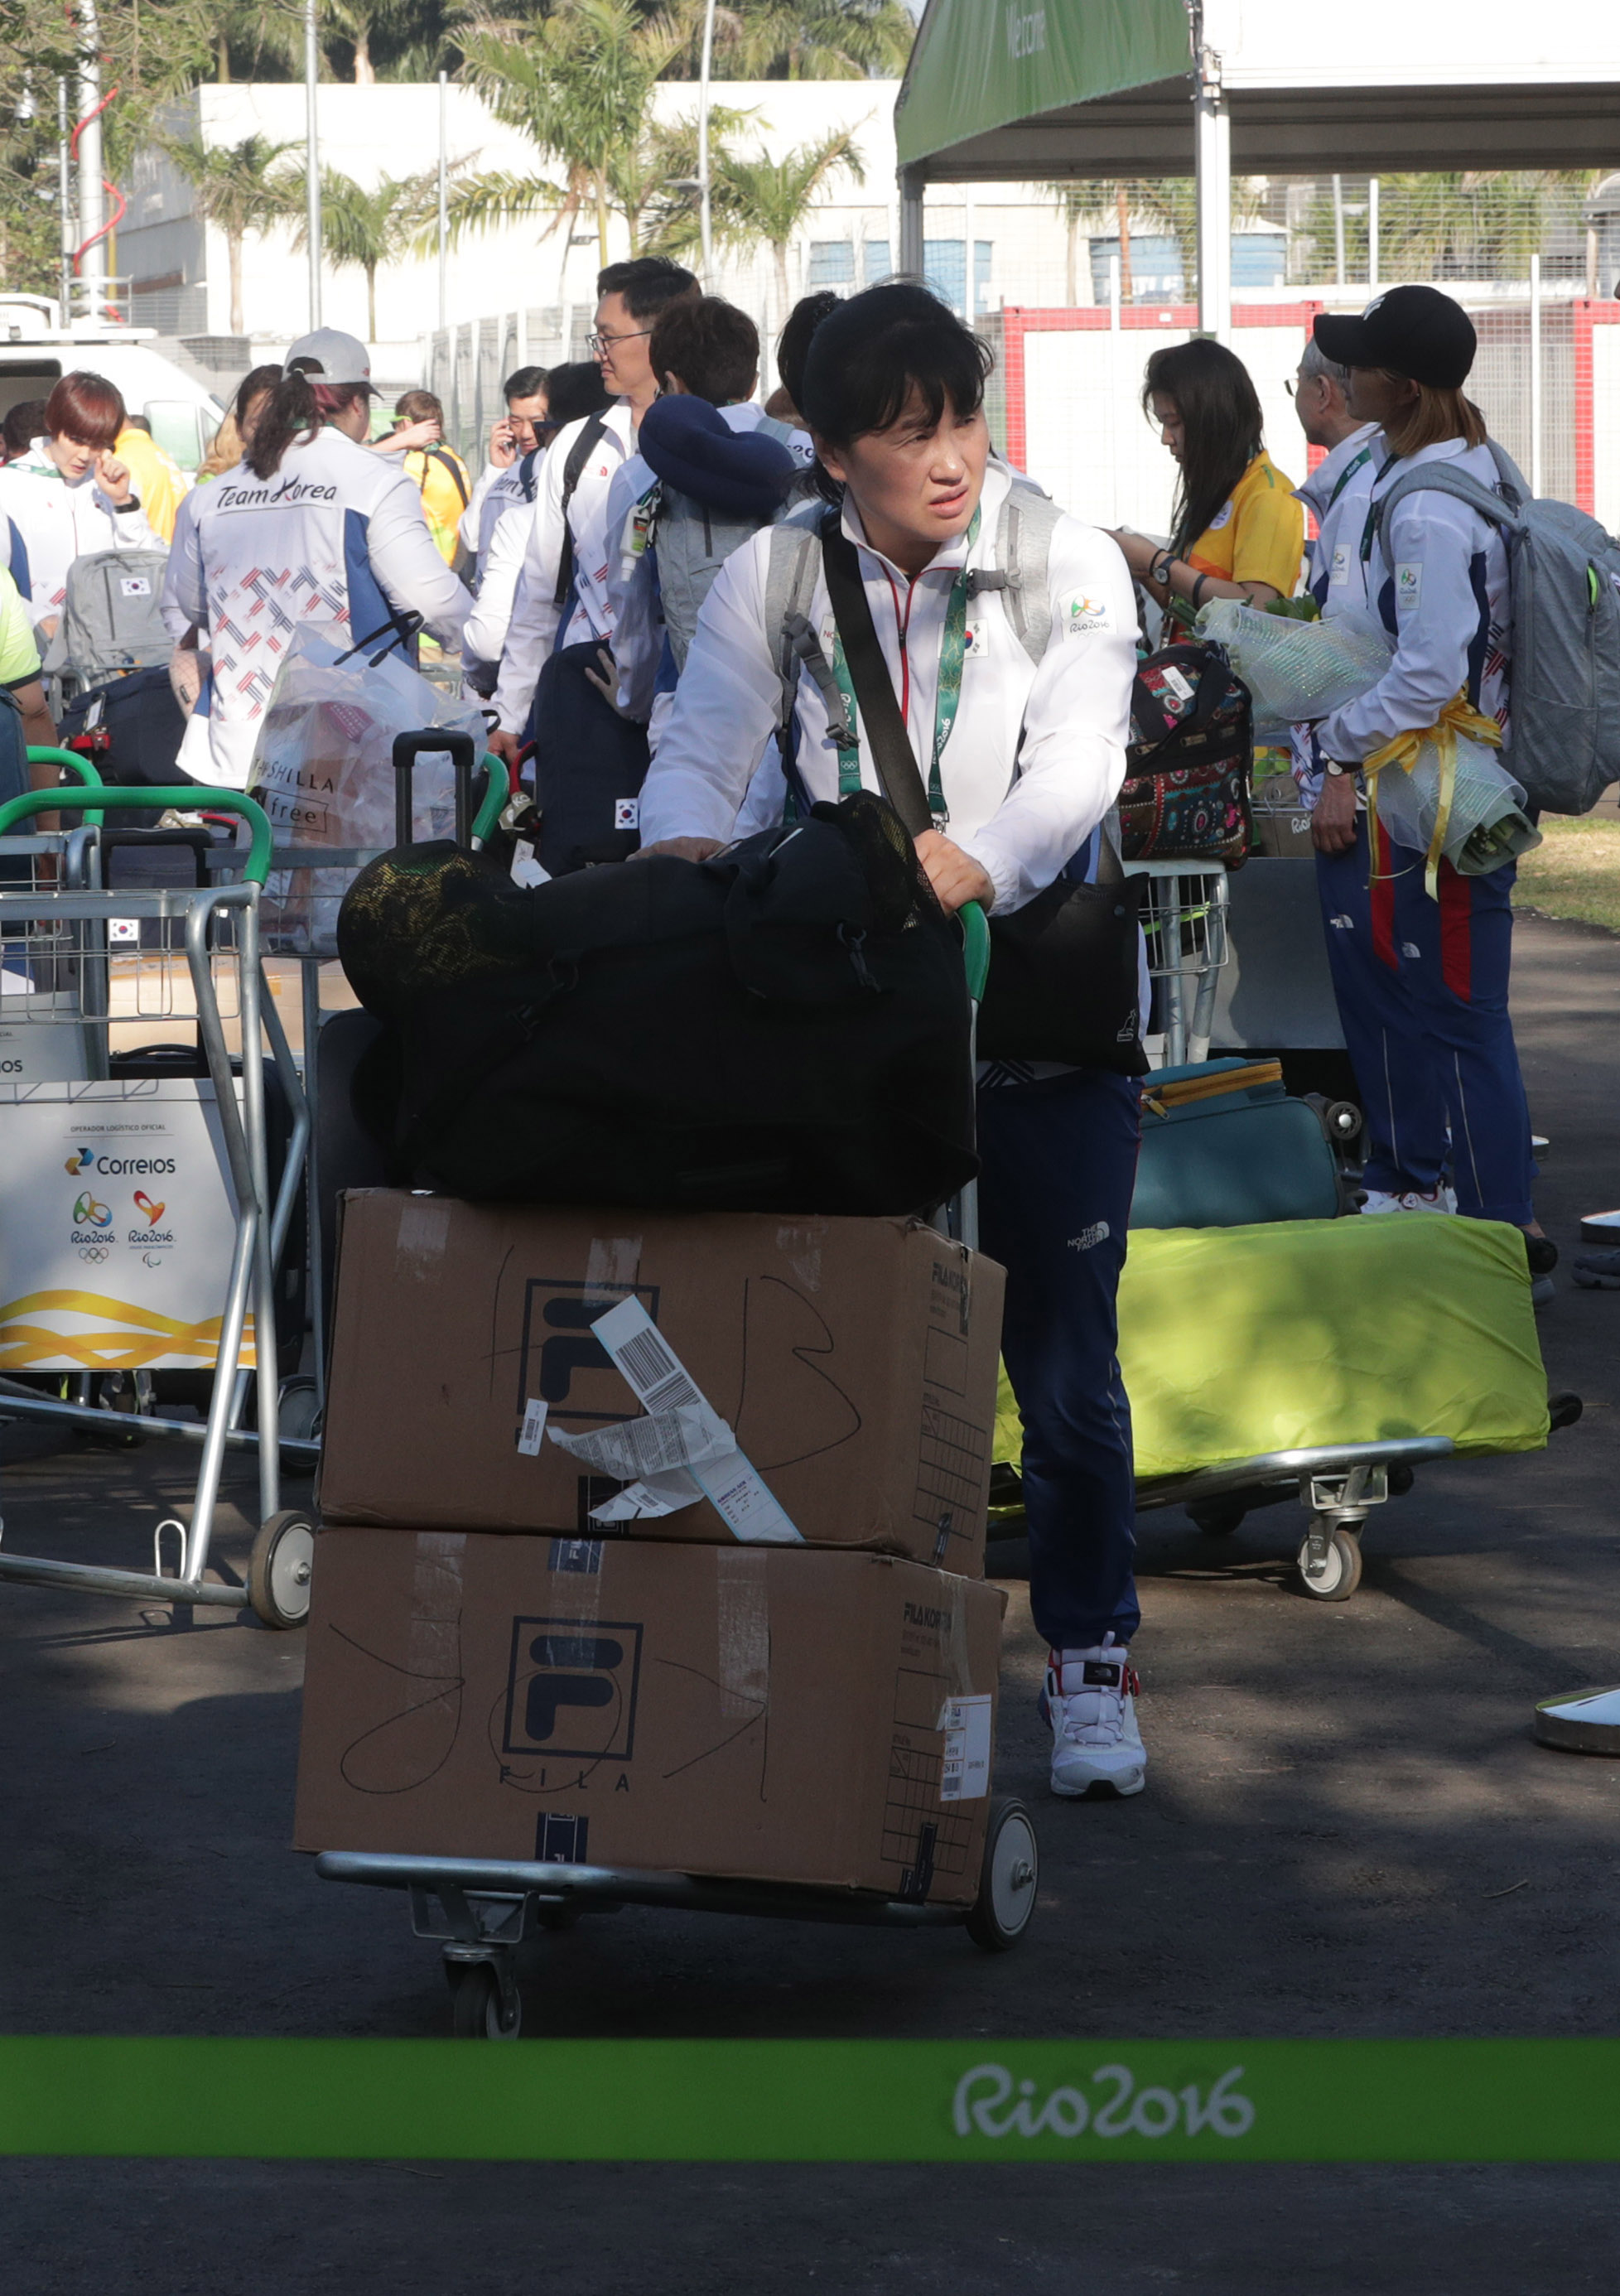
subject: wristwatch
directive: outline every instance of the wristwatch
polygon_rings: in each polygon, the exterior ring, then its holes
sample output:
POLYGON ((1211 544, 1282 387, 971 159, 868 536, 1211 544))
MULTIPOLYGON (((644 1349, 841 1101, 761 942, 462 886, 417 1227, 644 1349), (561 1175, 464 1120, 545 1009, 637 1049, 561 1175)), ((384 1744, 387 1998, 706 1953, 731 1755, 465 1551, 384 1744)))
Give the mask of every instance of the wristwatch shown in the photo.
POLYGON ((1354 775, 1359 772, 1360 767, 1330 758, 1323 758, 1323 771, 1328 777, 1338 778, 1354 775))

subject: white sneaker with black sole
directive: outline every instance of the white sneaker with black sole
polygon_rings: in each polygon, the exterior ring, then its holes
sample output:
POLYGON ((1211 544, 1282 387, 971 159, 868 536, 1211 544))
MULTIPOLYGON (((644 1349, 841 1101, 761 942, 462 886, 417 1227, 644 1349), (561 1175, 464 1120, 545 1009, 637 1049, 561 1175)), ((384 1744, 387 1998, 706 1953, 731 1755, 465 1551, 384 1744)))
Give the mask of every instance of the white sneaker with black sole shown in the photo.
POLYGON ((1455 1191, 1443 1185, 1429 1192, 1411 1191, 1395 1194, 1377 1190, 1364 1190, 1359 1209, 1362 1215, 1379 1215, 1397 1212, 1421 1212, 1452 1215, 1458 1213, 1455 1191))
POLYGON ((1146 1758, 1134 1710, 1141 1681, 1128 1664, 1128 1650, 1116 1644, 1111 1636, 1099 1647, 1050 1652, 1043 1709, 1054 1737, 1050 1776, 1052 1793, 1067 1798, 1134 1795, 1145 1786, 1146 1758))

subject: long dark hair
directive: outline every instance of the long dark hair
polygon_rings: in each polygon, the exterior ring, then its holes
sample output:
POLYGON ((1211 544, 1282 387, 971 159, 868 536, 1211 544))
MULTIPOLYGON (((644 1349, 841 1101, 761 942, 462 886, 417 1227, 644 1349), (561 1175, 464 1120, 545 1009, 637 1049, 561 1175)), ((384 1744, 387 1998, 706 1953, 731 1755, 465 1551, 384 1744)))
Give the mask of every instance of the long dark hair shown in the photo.
POLYGON ((289 447, 296 440, 307 441, 317 435, 326 419, 341 411, 365 390, 364 385, 325 385, 299 366, 282 372, 257 420, 251 441, 245 448, 243 460, 258 477, 265 480, 275 474, 289 447))
POLYGON ((1174 512, 1173 546, 1182 554, 1207 529, 1264 444, 1262 411, 1254 384, 1243 362, 1224 346, 1205 338, 1164 347, 1149 357, 1141 404, 1150 420, 1155 393, 1173 398, 1182 420, 1183 441, 1174 512))
MULTIPOLYGON (((813 430, 839 449, 863 436, 886 429, 898 419, 915 385, 931 424, 938 424, 947 401, 959 416, 978 412, 994 355, 930 290, 918 283, 889 280, 839 304, 815 327, 806 357, 798 406, 813 430)), ((830 502, 841 500, 843 488, 817 460, 816 487, 830 502)))

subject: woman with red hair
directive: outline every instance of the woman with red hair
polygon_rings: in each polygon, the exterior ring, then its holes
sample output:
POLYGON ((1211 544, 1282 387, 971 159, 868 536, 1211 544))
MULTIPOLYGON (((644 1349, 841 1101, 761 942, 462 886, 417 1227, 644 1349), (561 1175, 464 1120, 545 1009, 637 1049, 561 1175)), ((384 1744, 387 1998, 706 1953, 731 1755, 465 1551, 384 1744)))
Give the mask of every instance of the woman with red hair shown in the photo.
POLYGON ((36 627, 44 637, 53 636, 66 592, 69 568, 77 557, 113 549, 162 548, 134 489, 129 471, 111 450, 127 418, 124 402, 117 388, 104 378, 81 370, 59 378, 45 404, 45 431, 23 455, 0 469, 0 544, 9 547, 9 570, 36 627))

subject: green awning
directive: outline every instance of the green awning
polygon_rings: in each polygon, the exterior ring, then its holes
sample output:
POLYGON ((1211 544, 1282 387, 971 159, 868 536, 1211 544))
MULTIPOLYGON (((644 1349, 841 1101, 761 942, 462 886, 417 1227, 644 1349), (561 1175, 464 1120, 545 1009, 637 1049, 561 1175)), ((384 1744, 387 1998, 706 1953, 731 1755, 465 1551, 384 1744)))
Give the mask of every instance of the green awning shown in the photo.
POLYGON ((896 132, 899 163, 911 166, 1007 123, 1189 73, 1192 66, 1186 0, 929 0, 896 102, 896 132))

